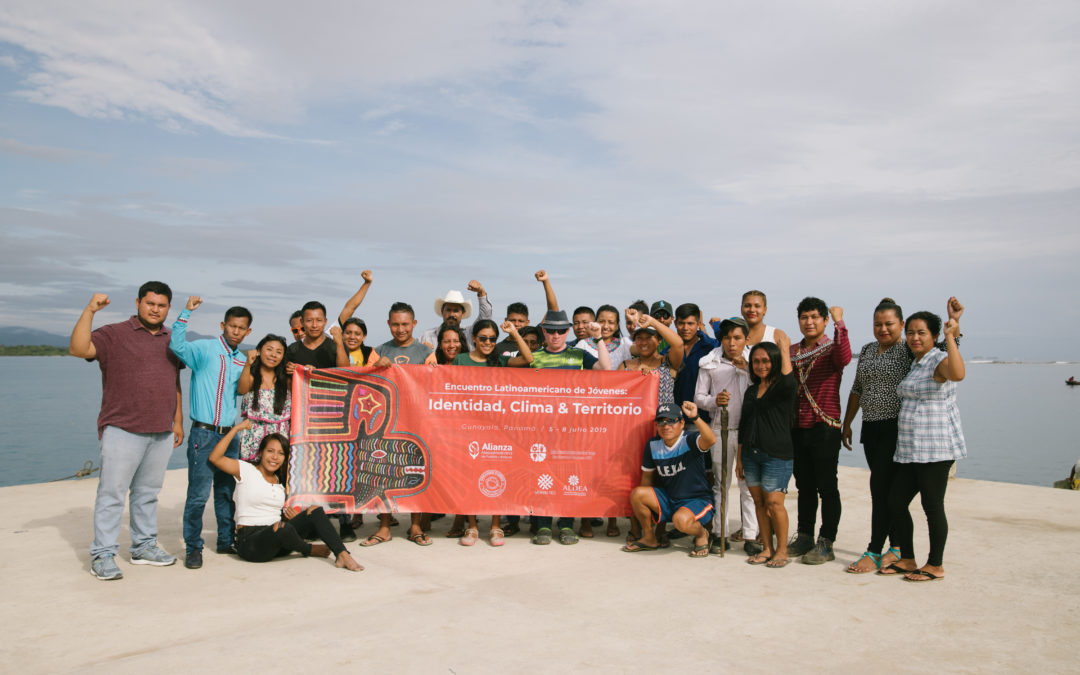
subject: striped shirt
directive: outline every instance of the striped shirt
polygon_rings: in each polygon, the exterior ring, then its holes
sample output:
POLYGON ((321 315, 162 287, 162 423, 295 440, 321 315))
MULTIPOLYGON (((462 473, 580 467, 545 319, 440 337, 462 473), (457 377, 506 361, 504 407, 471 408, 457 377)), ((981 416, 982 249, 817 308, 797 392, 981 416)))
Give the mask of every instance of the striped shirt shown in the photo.
POLYGON ((957 382, 949 381, 938 383, 933 378, 936 367, 946 358, 947 354, 936 347, 911 365, 910 373, 898 384, 897 392, 902 402, 898 420, 898 440, 894 461, 900 463, 926 463, 961 459, 967 456, 966 447, 956 400, 957 382))
POLYGON ((796 401, 795 428, 807 429, 819 422, 824 422, 836 428, 840 428, 841 407, 839 393, 843 369, 851 360, 852 355, 846 325, 841 321, 835 323, 834 340, 823 337, 813 349, 804 351, 801 342, 790 346, 790 354, 799 387, 796 401))
POLYGON ((228 345, 223 336, 213 339, 198 340, 190 342, 186 340, 186 330, 191 312, 185 308, 172 326, 170 345, 172 352, 191 370, 190 401, 190 415, 192 420, 215 426, 232 426, 237 419, 236 386, 246 362, 246 355, 228 345))

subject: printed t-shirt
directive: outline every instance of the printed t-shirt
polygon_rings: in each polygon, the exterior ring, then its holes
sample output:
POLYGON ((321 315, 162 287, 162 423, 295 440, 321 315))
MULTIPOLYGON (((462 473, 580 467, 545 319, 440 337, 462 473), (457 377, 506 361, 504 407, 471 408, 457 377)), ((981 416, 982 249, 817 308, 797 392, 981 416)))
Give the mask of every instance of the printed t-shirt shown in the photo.
POLYGON ((425 360, 433 351, 431 348, 415 340, 409 345, 405 347, 400 347, 392 340, 382 344, 375 349, 383 357, 389 358, 392 363, 400 365, 411 364, 423 364, 425 360))
POLYGON ((580 349, 568 347, 559 352, 548 352, 545 347, 533 352, 534 359, 530 365, 535 369, 571 369, 575 370, 592 369, 597 361, 596 357, 580 349))
POLYGON ((234 496, 236 507, 236 525, 249 526, 260 526, 272 525, 281 520, 281 513, 285 500, 285 488, 279 483, 268 483, 259 469, 249 462, 238 461, 239 475, 236 479, 237 485, 234 496))
POLYGON ((308 367, 321 368, 331 368, 337 365, 337 350, 335 342, 331 338, 326 338, 316 348, 311 349, 304 345, 302 340, 290 344, 286 351, 286 361, 308 367))
POLYGON ((709 453, 700 450, 698 446, 699 432, 682 433, 673 446, 669 448, 659 436, 650 440, 645 447, 642 465, 642 471, 655 471, 653 485, 662 488, 672 500, 703 499, 711 501, 714 497, 706 475, 706 457, 709 453))

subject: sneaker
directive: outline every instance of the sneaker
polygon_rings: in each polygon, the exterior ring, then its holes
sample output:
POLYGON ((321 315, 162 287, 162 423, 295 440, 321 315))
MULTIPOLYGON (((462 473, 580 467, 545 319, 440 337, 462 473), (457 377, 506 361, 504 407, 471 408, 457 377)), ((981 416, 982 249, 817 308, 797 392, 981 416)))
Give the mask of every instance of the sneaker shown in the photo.
POLYGON ((216 554, 233 555, 239 554, 236 548, 235 543, 231 543, 227 545, 221 545, 219 544, 216 548, 216 554))
POLYGON ((197 550, 199 551, 188 552, 185 557, 184 566, 189 569, 197 569, 201 568, 203 563, 202 556, 202 550, 197 550))
POLYGON ((816 565, 822 564, 836 559, 833 550, 833 541, 820 536, 814 549, 804 555, 801 562, 805 564, 816 565))
POLYGON ((357 537, 353 528, 349 522, 341 522, 339 529, 340 540, 345 543, 356 541, 357 537))
POLYGON ((748 556, 754 556, 764 551, 764 544, 752 539, 750 540, 746 540, 743 547, 748 556))
POLYGON ((572 545, 578 543, 579 539, 577 534, 575 534, 572 528, 560 528, 559 542, 564 545, 572 545))
POLYGON ((167 566, 174 564, 177 560, 176 556, 171 555, 165 551, 155 542, 151 543, 142 547, 136 551, 132 552, 130 563, 138 565, 167 566))
POLYGON ((113 554, 104 554, 92 560, 91 569, 90 571, 93 576, 101 580, 113 580, 123 578, 123 574, 117 565, 113 554))
POLYGON ((803 556, 815 547, 813 536, 799 532, 789 540, 787 548, 789 557, 794 558, 803 556))
POLYGON ((552 534, 550 528, 544 527, 538 529, 536 533, 532 538, 532 543, 536 545, 547 545, 551 543, 552 534))

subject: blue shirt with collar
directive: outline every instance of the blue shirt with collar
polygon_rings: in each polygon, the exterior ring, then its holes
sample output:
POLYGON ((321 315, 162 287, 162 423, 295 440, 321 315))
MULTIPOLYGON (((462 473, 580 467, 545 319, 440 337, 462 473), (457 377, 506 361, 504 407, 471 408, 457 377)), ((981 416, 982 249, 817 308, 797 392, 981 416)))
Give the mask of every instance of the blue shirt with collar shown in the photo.
MULTIPOLYGON (((697 333, 697 339, 689 351, 689 353, 685 353, 682 363, 674 382, 674 400, 677 406, 687 401, 694 402, 700 359, 719 346, 719 342, 700 329, 697 333)), ((711 417, 706 410, 699 410, 700 417, 707 422, 711 422, 711 417)))
POLYGON ((205 339, 188 342, 186 338, 186 330, 191 311, 185 308, 174 323, 171 330, 170 349, 191 371, 191 381, 189 393, 190 416, 192 420, 215 426, 232 426, 237 417, 236 388, 246 362, 246 355, 228 345, 223 336, 213 339, 205 339))

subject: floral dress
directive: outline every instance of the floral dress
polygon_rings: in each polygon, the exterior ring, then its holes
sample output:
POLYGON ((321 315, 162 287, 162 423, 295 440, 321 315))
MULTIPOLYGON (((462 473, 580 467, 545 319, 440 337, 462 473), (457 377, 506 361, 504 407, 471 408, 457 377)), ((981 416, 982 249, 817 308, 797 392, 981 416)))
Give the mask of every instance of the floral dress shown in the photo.
POLYGON ((281 415, 276 415, 274 411, 274 398, 275 390, 271 389, 258 389, 258 410, 252 408, 256 392, 250 391, 243 395, 241 406, 241 417, 251 420, 253 428, 240 432, 240 460, 252 461, 256 457, 260 443, 265 436, 272 433, 279 433, 288 438, 290 433, 291 407, 291 393, 287 393, 281 415))

